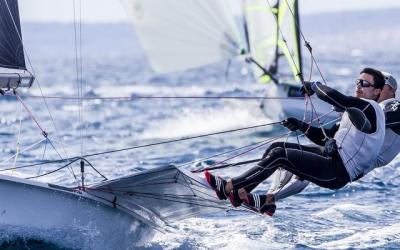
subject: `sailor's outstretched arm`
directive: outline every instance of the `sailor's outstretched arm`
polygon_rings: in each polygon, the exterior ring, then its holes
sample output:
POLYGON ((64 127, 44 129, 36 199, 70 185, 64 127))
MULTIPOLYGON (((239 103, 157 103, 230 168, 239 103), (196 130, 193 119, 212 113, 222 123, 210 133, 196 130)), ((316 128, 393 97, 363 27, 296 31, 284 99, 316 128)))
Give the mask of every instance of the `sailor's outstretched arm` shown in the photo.
POLYGON ((318 82, 314 82, 311 86, 311 88, 317 95, 320 99, 332 105, 338 109, 343 110, 348 112, 350 119, 355 127, 366 133, 372 133, 376 131, 376 113, 372 105, 367 101, 356 97, 343 95, 343 94, 336 90, 318 82))
POLYGON ((325 135, 329 137, 333 137, 335 133, 336 133, 338 129, 338 125, 336 123, 332 128, 328 129, 325 129, 325 134, 323 130, 319 127, 310 126, 309 124, 299 120, 293 117, 288 118, 282 122, 282 125, 293 131, 298 129, 299 130, 305 134, 309 140, 318 145, 323 146, 325 145, 326 139, 325 135))

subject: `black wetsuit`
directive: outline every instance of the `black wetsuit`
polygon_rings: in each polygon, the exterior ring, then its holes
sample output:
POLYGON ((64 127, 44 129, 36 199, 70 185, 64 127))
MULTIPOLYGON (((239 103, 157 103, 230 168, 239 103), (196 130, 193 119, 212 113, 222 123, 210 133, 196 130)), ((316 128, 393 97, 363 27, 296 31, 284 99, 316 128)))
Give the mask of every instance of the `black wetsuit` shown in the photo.
MULTIPOLYGON (((244 188, 249 192, 275 172, 277 168, 281 167, 304 179, 314 183, 322 187, 333 189, 338 189, 346 185, 350 180, 349 175, 335 146, 335 141, 331 139, 327 141, 321 128, 314 127, 310 127, 306 135, 312 141, 318 145, 314 146, 306 146, 293 143, 274 143, 268 148, 261 161, 255 166, 238 177, 232 178, 232 182, 234 189, 244 188)), ((377 128, 377 124, 376 119, 377 115, 374 108, 369 102, 362 99, 350 96, 346 96, 335 90, 324 85, 318 84, 312 86, 319 98, 333 105, 338 109, 345 110, 349 110, 349 108, 356 108, 349 115, 354 126, 361 128, 364 124, 369 123, 369 129, 365 133, 374 133, 377 128)), ((326 131, 327 136, 333 137, 338 129, 338 124, 331 129, 326 131)), ((299 128, 303 133, 309 127, 305 124, 299 128)))

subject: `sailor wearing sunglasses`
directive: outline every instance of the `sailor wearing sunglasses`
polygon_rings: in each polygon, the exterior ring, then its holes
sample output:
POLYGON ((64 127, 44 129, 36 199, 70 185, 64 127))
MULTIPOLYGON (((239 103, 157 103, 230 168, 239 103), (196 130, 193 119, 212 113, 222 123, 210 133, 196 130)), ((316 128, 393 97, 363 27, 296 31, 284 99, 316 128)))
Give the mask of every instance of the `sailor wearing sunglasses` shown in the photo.
MULTIPOLYGON (((400 101, 396 98, 397 82, 393 76, 386 72, 382 72, 385 78, 385 84, 379 97, 378 101, 381 107, 385 111, 386 125, 385 138, 375 163, 374 168, 382 167, 390 163, 400 152, 400 101)), ((266 200, 269 207, 270 213, 272 215, 276 208, 275 202, 296 194, 304 190, 310 182, 302 179, 286 170, 281 169, 273 175, 272 184, 266 196, 258 198, 261 200, 266 200)), ((371 83, 362 79, 356 79, 356 91, 359 91, 358 95, 364 94, 365 92, 364 88, 368 88, 373 87, 371 83)))
POLYGON ((300 145, 296 143, 277 142, 272 144, 267 150, 262 159, 257 165, 244 173, 227 181, 206 172, 205 177, 220 199, 229 198, 234 207, 244 202, 257 208, 262 213, 271 215, 271 207, 265 196, 247 194, 281 167, 305 180, 310 181, 322 187, 333 189, 340 189, 348 183, 358 179, 373 169, 385 136, 384 114, 377 101, 385 83, 384 77, 380 71, 370 68, 366 68, 361 71, 358 79, 357 79, 355 97, 344 95, 334 89, 317 82, 304 84, 303 91, 310 95, 316 93, 319 98, 333 105, 336 109, 343 110, 344 114, 339 124, 328 131, 324 131, 320 128, 309 126, 308 124, 293 118, 289 118, 282 123, 291 130, 307 131, 306 136, 317 145, 300 145))

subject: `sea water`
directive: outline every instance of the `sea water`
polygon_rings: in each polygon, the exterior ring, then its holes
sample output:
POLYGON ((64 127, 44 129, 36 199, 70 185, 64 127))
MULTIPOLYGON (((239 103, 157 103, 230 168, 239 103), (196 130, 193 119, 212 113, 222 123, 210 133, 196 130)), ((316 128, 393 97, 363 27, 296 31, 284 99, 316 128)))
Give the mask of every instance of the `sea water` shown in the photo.
MULTIPOLYGON (((4 160, 16 153, 18 140, 21 150, 43 139, 41 128, 46 131, 57 149, 57 153, 49 143, 43 142, 29 150, 19 153, 16 167, 46 159, 90 154, 179 138, 239 128, 278 121, 282 117, 272 111, 267 118, 259 108, 260 100, 234 99, 168 99, 134 98, 146 96, 172 97, 225 96, 263 96, 268 85, 258 85, 243 62, 233 61, 228 68, 227 62, 183 73, 158 75, 152 71, 132 27, 128 24, 83 24, 81 48, 75 48, 74 24, 42 24, 22 23, 25 46, 38 80, 31 89, 19 92, 32 115, 28 113, 14 97, 0 97, 2 112, 0 123, 1 144, 0 153, 4 160), (133 99, 85 99, 81 104, 75 99, 35 98, 43 93, 46 97, 77 96, 79 84, 85 97, 133 97, 133 99), (82 81, 77 80, 77 69, 82 72, 82 81), (82 53, 82 59, 76 60, 76 53, 82 53), (33 117, 38 121, 40 128, 32 121, 33 117)), ((272 218, 250 213, 224 212, 176 221, 167 232, 153 232, 154 236, 138 241, 133 239, 128 248, 153 249, 297 249, 400 248, 399 169, 399 157, 387 166, 377 170, 336 192, 311 185, 300 194, 279 202, 276 214, 272 218)), ((306 16, 302 19, 303 33, 313 48, 313 54, 324 78, 329 85, 351 95, 355 86, 354 81, 362 67, 373 67, 390 72, 396 77, 400 78, 398 45, 400 40, 397 10, 371 12, 353 12, 306 16)), ((265 140, 274 136, 283 135, 282 140, 295 141, 295 137, 286 137, 287 131, 278 125, 248 130, 87 158, 100 172, 110 179, 171 163, 183 164, 265 140)), ((0 229, 1 249, 102 249, 96 242, 95 233, 41 232, 29 232, 25 229, 11 228, 2 225, 0 229)), ((63 170, 38 180, 68 186, 76 186, 76 182, 68 170, 63 170)), ((61 165, 54 164, 20 170, 9 173, 31 176, 53 170, 61 165)), ((232 160, 237 161, 260 157, 267 147, 263 146, 232 160)), ((251 166, 244 166, 215 172, 224 177, 233 176, 251 166)), ((310 73, 310 54, 303 49, 305 77, 310 73)), ((87 182, 92 183, 102 180, 95 172, 87 170, 87 182)), ((314 63, 312 80, 322 80, 314 63)), ((225 160, 231 154, 211 159, 215 162, 225 160)), ((259 190, 267 190, 269 181, 260 185, 259 190)), ((202 164, 190 164, 186 167, 193 170, 202 164)), ((13 159, 0 166, 8 167, 13 165, 13 159)), ((120 235, 109 235, 117 242, 120 235)), ((74 166, 75 171, 79 173, 79 166, 74 166)), ((115 249, 123 248, 116 244, 115 249)))

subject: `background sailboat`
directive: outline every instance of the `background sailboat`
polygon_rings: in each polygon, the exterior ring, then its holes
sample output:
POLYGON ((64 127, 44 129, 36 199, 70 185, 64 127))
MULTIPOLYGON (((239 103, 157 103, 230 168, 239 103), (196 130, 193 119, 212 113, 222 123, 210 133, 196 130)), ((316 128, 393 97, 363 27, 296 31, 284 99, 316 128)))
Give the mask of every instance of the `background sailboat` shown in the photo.
POLYGON ((305 74, 310 74, 310 68, 305 71, 303 56, 311 56, 306 48, 306 41, 302 35, 299 2, 298 0, 292 0, 288 1, 284 0, 271 1, 255 0, 246 0, 244 6, 244 15, 248 32, 250 52, 251 57, 254 61, 253 65, 255 75, 259 82, 266 84, 266 99, 263 100, 261 107, 267 115, 271 115, 271 110, 284 116, 293 116, 299 119, 306 118, 307 122, 319 116, 324 116, 323 120, 328 121, 338 117, 337 113, 332 113, 332 109, 330 105, 316 98, 312 98, 312 103, 315 108, 303 106, 305 101, 300 92, 301 78, 307 81, 317 79, 322 82, 321 78, 305 74), (263 69, 254 65, 257 62, 263 69), (274 97, 282 97, 275 101, 274 97), (271 96, 272 100, 267 98, 271 96))
POLYGON ((298 0, 280 1, 248 0, 241 5, 236 1, 231 2, 223 1, 200 1, 192 0, 183 2, 172 0, 166 1, 124 0, 136 31, 154 70, 159 73, 173 72, 191 69, 221 61, 237 58, 241 58, 247 61, 252 68, 256 79, 262 83, 275 83, 266 85, 266 97, 262 102, 261 106, 267 115, 272 116, 280 113, 282 117, 293 116, 303 120, 304 116, 309 120, 314 119, 318 116, 325 115, 324 121, 337 118, 337 114, 331 114, 331 106, 319 100, 313 100, 315 109, 305 109, 304 100, 300 93, 301 82, 300 77, 304 78, 302 48, 298 0))

